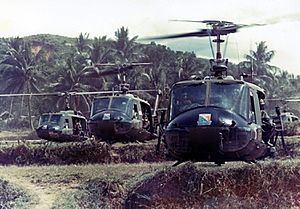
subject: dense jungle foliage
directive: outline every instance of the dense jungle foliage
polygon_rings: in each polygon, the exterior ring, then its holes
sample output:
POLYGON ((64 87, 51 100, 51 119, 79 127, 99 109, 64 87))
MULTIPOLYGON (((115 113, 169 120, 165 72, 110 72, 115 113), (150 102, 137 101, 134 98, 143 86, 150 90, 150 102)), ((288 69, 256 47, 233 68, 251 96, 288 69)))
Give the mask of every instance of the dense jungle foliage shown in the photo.
MULTIPOLYGON (((25 37, 2 38, 0 43, 0 93, 22 93, 88 91, 111 90, 121 82, 117 75, 99 76, 99 68, 90 68, 97 63, 115 63, 120 64, 138 62, 153 63, 148 66, 138 67, 128 72, 127 78, 131 89, 160 89, 164 92, 160 107, 167 107, 168 91, 175 81, 187 79, 195 75, 202 78, 210 74, 209 60, 197 56, 192 52, 174 51, 167 47, 156 43, 142 44, 138 42, 138 36, 130 37, 128 28, 122 27, 115 32, 115 39, 109 39, 105 36, 90 38, 88 33, 82 33, 76 38, 72 38, 48 34, 36 35, 25 37)), ((267 43, 263 41, 257 44, 257 48, 245 56, 245 60, 237 64, 229 63, 228 74, 238 78, 242 73, 250 75, 246 79, 265 88, 268 98, 284 98, 290 96, 296 96, 300 88, 300 76, 295 76, 275 66, 269 64, 276 51, 268 50, 267 43)), ((44 112, 57 111, 64 108, 64 98, 57 96, 28 97, 13 97, 1 98, 0 102, 1 110, 1 119, 5 119, 5 113, 9 117, 19 118, 25 116, 32 118, 44 112)), ((71 98, 71 107, 81 111, 88 117, 89 110, 93 97, 84 95, 71 98)), ((153 104, 155 96, 154 94, 143 94, 142 96, 153 104)), ((12 124, 20 123, 20 127, 24 121, 19 119, 12 124)), ((292 104, 286 108, 295 109, 292 104)), ((277 104, 271 104, 271 109, 277 104)))

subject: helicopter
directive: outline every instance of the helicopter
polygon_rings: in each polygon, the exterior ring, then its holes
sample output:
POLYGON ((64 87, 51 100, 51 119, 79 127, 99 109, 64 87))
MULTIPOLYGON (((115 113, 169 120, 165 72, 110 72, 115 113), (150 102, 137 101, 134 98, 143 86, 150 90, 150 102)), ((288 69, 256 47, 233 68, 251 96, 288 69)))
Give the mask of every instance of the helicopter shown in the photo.
POLYGON ((88 133, 87 120, 80 111, 72 110, 69 105, 70 95, 77 95, 81 93, 75 92, 67 92, 65 93, 33 93, 11 94, 0 94, 0 97, 5 97, 28 96, 30 97, 35 96, 65 96, 65 109, 57 112, 52 112, 44 113, 40 115, 37 127, 35 129, 37 136, 40 138, 48 141, 59 142, 82 141, 88 139, 88 133))
POLYGON ((72 95, 79 94, 76 92, 68 92, 60 94, 61 96, 65 96, 65 105, 66 105, 65 109, 58 112, 52 113, 44 113, 39 117, 39 121, 36 130, 36 132, 39 138, 44 139, 50 141, 60 142, 81 141, 85 141, 88 137, 88 133, 87 120, 80 111, 72 110, 69 104, 70 96, 72 95))
MULTIPOLYGON (((264 158, 270 155, 275 151, 275 147, 271 144, 263 141, 264 134, 261 113, 260 100, 266 99, 264 89, 252 83, 247 82, 242 79, 235 80, 232 76, 227 76, 227 69, 228 59, 223 58, 221 52, 221 43, 225 41, 220 37, 222 36, 237 32, 240 28, 254 26, 250 25, 236 24, 232 22, 215 20, 194 21, 190 20, 174 20, 178 21, 203 23, 207 25, 207 29, 200 29, 199 31, 179 34, 168 35, 146 38, 148 40, 157 40, 177 38, 196 37, 216 37, 213 41, 216 45, 216 56, 209 60, 211 75, 202 79, 198 78, 176 82, 172 87, 170 93, 170 98, 167 116, 162 136, 158 140, 158 145, 162 139, 167 151, 167 155, 173 159, 177 160, 174 166, 186 161, 201 162, 213 162, 219 165, 223 164, 227 161, 243 161, 251 163, 264 158)), ((212 43, 209 44, 213 52, 212 43)))
POLYGON ((283 132, 284 135, 294 135, 298 134, 299 125, 300 117, 299 119, 298 103, 300 99, 299 97, 287 97, 283 98, 271 98, 265 99, 269 102, 270 106, 274 106, 276 111, 276 115, 271 115, 272 120, 280 120, 281 124, 281 128, 283 132), (282 105, 282 111, 280 111, 280 105, 281 107, 282 105), (280 114, 278 116, 278 111, 279 111, 280 114))
POLYGON ((107 95, 94 97, 91 107, 90 117, 88 121, 89 132, 97 139, 106 141, 110 143, 119 142, 142 142, 153 139, 157 137, 156 130, 157 130, 155 122, 157 117, 158 102, 161 94, 161 90, 129 90, 129 85, 126 80, 127 71, 137 66, 142 66, 149 65, 152 63, 133 63, 129 64, 125 64, 117 66, 114 64, 97 64, 96 67, 111 66, 116 66, 113 68, 99 71, 97 74, 102 76, 118 74, 118 75, 122 74, 122 81, 117 91, 106 91, 107 95), (143 92, 156 92, 156 97, 154 109, 152 109, 149 102, 137 96, 136 93, 140 93, 143 92))

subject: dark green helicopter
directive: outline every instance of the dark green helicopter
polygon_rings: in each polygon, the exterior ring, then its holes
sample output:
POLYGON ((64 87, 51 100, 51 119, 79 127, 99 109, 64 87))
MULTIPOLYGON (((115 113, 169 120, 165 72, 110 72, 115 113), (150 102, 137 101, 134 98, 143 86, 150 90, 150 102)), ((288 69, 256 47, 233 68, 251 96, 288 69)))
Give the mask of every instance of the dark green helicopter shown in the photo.
POLYGON ((99 64, 95 67, 114 66, 114 68, 98 71, 96 75, 101 76, 120 74, 122 75, 122 82, 116 91, 111 91, 103 92, 105 95, 95 97, 92 103, 90 115, 88 122, 89 132, 97 139, 103 140, 110 143, 117 142, 132 142, 139 141, 141 142, 157 138, 156 126, 157 110, 159 97, 161 93, 159 90, 129 90, 129 85, 126 81, 126 75, 127 71, 137 66, 149 65, 151 63, 132 63, 118 66, 114 64, 99 64), (156 92, 156 99, 154 107, 153 109, 149 102, 135 95, 142 92, 156 92))
POLYGON ((43 97, 47 96, 56 97, 64 97, 65 101, 65 109, 55 112, 48 112, 42 113, 39 117, 38 123, 35 129, 37 136, 42 139, 49 141, 58 142, 67 142, 82 141, 88 139, 88 133, 87 120, 83 114, 79 111, 70 108, 69 99, 70 101, 70 96, 80 95, 85 93, 77 92, 54 92, 52 93, 31 93, 9 94, 0 94, 0 97, 24 97, 26 96, 30 97, 34 96, 43 97))
POLYGON ((198 22, 207 24, 208 28, 195 32, 148 38, 154 40, 175 38, 196 37, 217 37, 212 41, 216 43, 216 57, 210 59, 211 75, 202 79, 196 79, 180 81, 173 85, 170 92, 170 99, 168 111, 168 119, 163 134, 163 139, 169 156, 176 160, 177 164, 187 161, 207 161, 214 162, 219 165, 229 161, 240 161, 253 162, 256 160, 264 158, 271 154, 275 149, 273 145, 263 139, 264 133, 261 112, 260 101, 265 98, 264 90, 258 86, 243 80, 237 80, 232 77, 227 75, 227 59, 222 58, 220 46, 223 41, 220 36, 237 32, 240 28, 250 26, 235 24, 231 22, 214 20, 196 21, 182 20, 189 22, 198 22))
MULTIPOLYGON (((89 134, 87 124, 87 120, 85 116, 79 111, 71 109, 69 102, 71 95, 76 96, 81 94, 77 92, 66 92, 64 93, 53 93, 65 97, 65 109, 57 112, 49 112, 41 114, 39 118, 38 124, 36 128, 36 132, 39 138, 44 139, 48 141, 59 142, 66 142, 83 141, 87 139, 89 134)), ((45 93, 42 95, 48 95, 45 93)))

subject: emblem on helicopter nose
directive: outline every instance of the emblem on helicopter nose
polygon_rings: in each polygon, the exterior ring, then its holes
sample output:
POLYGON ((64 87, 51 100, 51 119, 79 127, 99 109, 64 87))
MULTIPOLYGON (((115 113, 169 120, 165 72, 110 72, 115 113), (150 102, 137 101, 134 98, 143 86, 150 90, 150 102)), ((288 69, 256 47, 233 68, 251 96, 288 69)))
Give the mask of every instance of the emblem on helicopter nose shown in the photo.
POLYGON ((103 120, 110 120, 111 118, 111 117, 110 113, 104 113, 103 118, 103 120))
POLYGON ((197 124, 199 126, 207 125, 211 125, 212 120, 211 119, 211 114, 209 113, 201 113, 200 115, 199 113, 197 124))

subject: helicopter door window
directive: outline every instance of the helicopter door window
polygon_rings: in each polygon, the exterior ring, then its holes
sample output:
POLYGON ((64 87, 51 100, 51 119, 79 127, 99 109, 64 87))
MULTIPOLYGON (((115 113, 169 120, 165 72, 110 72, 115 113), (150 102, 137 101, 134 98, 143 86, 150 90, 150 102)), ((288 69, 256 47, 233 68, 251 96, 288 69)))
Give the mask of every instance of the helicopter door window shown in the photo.
POLYGON ((82 127, 80 119, 77 119, 73 118, 74 124, 75 124, 74 127, 73 133, 74 135, 78 135, 81 134, 82 130, 82 127))
POLYGON ((137 104, 134 104, 133 107, 133 117, 134 119, 138 119, 138 108, 137 104))
POLYGON ((149 115, 151 115, 151 111, 146 104, 141 102, 141 106, 142 120, 143 128, 147 130, 150 126, 150 120, 149 120, 151 116, 149 115))
POLYGON ((69 119, 65 119, 64 128, 68 129, 69 127, 69 119))
POLYGON ((298 119, 297 117, 292 117, 292 121, 294 122, 299 120, 298 119))
POLYGON ((256 117, 255 110, 254 101, 254 97, 252 92, 250 92, 250 122, 256 123, 256 117))

